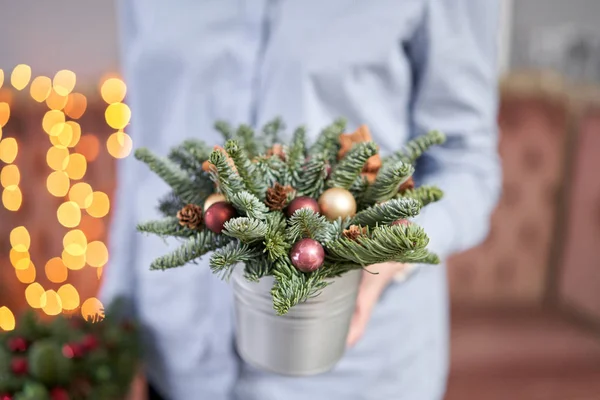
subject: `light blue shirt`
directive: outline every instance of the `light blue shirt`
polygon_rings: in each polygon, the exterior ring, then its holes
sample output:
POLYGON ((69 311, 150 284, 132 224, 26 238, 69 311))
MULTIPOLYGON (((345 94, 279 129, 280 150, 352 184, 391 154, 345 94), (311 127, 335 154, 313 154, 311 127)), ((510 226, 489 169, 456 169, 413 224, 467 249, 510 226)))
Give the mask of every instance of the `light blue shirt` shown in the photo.
MULTIPOLYGON (((432 129, 442 130, 449 138, 447 144, 431 151, 418 167, 417 184, 438 184, 447 194, 441 203, 429 206, 418 219, 431 237, 431 248, 443 257, 481 242, 488 230, 488 219, 499 195, 500 175, 497 147, 496 45, 499 7, 495 0, 303 0, 121 0, 120 9, 122 32, 122 60, 133 117, 129 131, 136 147, 145 146, 161 154, 188 137, 198 137, 211 144, 223 141, 211 126, 218 119, 258 126, 279 115, 291 130, 304 123, 313 137, 337 116, 347 117, 350 130, 367 123, 383 154, 399 149, 408 139, 432 129)), ((422 267, 405 283, 395 283, 383 294, 362 341, 349 351, 334 370, 318 377, 286 378, 256 370, 240 362, 233 349, 232 305, 230 287, 211 275, 206 262, 164 272, 149 272, 149 262, 171 249, 162 240, 137 234, 135 223, 157 217, 157 199, 169 189, 144 165, 129 157, 119 167, 119 184, 114 209, 110 265, 105 272, 102 296, 105 302, 121 294, 134 299, 134 312, 146 328, 147 374, 156 387, 173 400, 211 399, 270 400, 316 399, 439 400, 443 397, 447 371, 448 324, 446 275, 444 266, 422 267)))

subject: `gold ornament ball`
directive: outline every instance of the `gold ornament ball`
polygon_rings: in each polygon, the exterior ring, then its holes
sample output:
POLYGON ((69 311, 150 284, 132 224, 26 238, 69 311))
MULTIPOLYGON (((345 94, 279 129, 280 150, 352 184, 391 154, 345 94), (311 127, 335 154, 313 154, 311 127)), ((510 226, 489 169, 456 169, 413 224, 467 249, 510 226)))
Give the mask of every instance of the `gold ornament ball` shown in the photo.
POLYGON ((339 217, 344 218, 354 216, 356 213, 357 208, 356 201, 353 196, 348 190, 341 188, 330 188, 321 195, 318 202, 321 212, 328 220, 335 220, 339 217))
POLYGON ((220 193, 215 193, 208 196, 205 201, 203 209, 205 211, 212 205, 219 202, 226 202, 226 199, 224 195, 220 193))

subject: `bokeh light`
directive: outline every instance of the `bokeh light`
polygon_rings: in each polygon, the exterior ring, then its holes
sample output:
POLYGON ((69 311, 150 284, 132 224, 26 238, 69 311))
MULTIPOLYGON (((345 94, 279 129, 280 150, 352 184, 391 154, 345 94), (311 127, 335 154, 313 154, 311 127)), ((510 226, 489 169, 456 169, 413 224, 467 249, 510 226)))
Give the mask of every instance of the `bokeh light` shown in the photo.
POLYGON ((7 164, 13 163, 17 156, 18 152, 18 145, 16 139, 11 137, 8 137, 3 139, 0 143, 0 160, 7 164))
POLYGON ((23 270, 28 268, 30 261, 31 263, 30 255, 28 251, 18 251, 14 248, 10 250, 9 257, 11 263, 15 269, 23 270))
POLYGON ((75 270, 79 270, 84 267, 86 263, 85 254, 79 255, 77 256, 69 254, 66 250, 62 251, 61 258, 63 262, 68 269, 75 270))
POLYGON ((68 270, 62 259, 58 257, 54 257, 47 262, 45 266, 45 273, 48 280, 54 283, 61 283, 67 280, 68 274, 68 270))
POLYGON ((2 193, 2 203, 5 209, 11 211, 18 211, 22 204, 22 194, 18 185, 12 185, 5 188, 2 193))
MULTIPOLYGON (((65 116, 63 112, 59 110, 51 110, 46 112, 42 120, 42 126, 44 130, 47 134, 52 135, 54 126, 61 123, 65 123, 65 116)), ((55 131, 54 136, 58 135, 61 131, 55 131)))
POLYGON ((53 88, 59 95, 63 96, 67 96, 71 93, 75 86, 76 82, 76 77, 75 73, 69 70, 59 70, 55 75, 53 79, 53 88))
POLYGON ((54 125, 51 131, 50 136, 50 140, 53 145, 57 147, 66 148, 69 146, 72 141, 73 135, 73 131, 71 125, 66 123, 59 123, 54 125))
POLYGON ((97 157, 99 153, 100 147, 99 140, 96 135, 91 134, 87 134, 82 136, 79 143, 75 149, 84 156, 88 162, 93 162, 97 157))
POLYGON ((73 185, 69 191, 68 196, 69 200, 76 203, 79 208, 84 209, 88 207, 92 204, 93 196, 93 191, 91 186, 87 183, 83 182, 80 182, 73 185))
POLYGON ((128 134, 122 131, 118 131, 110 135, 107 141, 107 149, 110 155, 116 158, 124 158, 128 156, 131 152, 133 145, 132 140, 128 134))
POLYGON ((65 171, 70 179, 77 180, 82 179, 85 174, 87 170, 87 162, 84 156, 78 153, 74 153, 69 156, 67 165, 65 171))
POLYGON ((89 265, 93 267, 103 267, 108 261, 109 256, 107 247, 103 242, 99 241, 93 241, 87 245, 86 260, 89 265))
POLYGON ((17 278, 21 283, 28 284, 34 282, 36 278, 36 271, 35 266, 31 261, 29 265, 26 269, 21 270, 19 269, 15 269, 16 274, 17 278))
POLYGON ((56 171, 63 171, 66 167, 68 163, 69 152, 66 148, 58 147, 50 147, 46 155, 46 162, 50 168, 56 171))
POLYGON ((129 122, 131 117, 131 110, 126 104, 122 103, 111 103, 107 108, 105 112, 105 117, 107 124, 111 127, 115 129, 122 129, 126 127, 129 122))
POLYGON ((13 70, 11 76, 11 83, 14 88, 18 90, 24 89, 28 84, 31 78, 31 67, 27 65, 23 64, 18 64, 13 70))
POLYGON ((70 143, 67 147, 75 147, 78 143, 80 139, 81 135, 81 128, 79 124, 77 122, 73 121, 67 121, 66 123, 71 127, 72 131, 72 138, 70 143))
POLYGON ((72 228, 78 226, 81 220, 81 212, 79 207, 77 203, 71 201, 67 201, 59 206, 57 210, 57 218, 60 224, 65 227, 72 228))
POLYGON ((49 77, 43 76, 38 76, 31 82, 30 89, 30 94, 33 99, 38 102, 43 102, 47 99, 50 94, 52 90, 52 83, 49 77))
MULTIPOLYGON (((42 300, 42 296, 45 292, 44 288, 37 282, 32 282, 25 290, 25 296, 28 303, 30 307, 38 309, 46 305, 42 300)), ((47 301, 47 297, 44 297, 43 301, 47 301)))
POLYGON ((20 181, 20 173, 19 169, 17 165, 12 164, 10 165, 5 165, 0 172, 0 183, 4 188, 15 185, 19 185, 20 181))
POLYGON ((104 267, 100 267, 96 269, 97 271, 97 278, 100 280, 102 276, 104 267))
POLYGON ((64 96, 59 94, 53 89, 46 100, 46 105, 52 110, 62 110, 66 105, 68 100, 68 96, 64 96))
POLYGON ((4 102, 0 102, 0 128, 6 125, 10 117, 10 107, 8 103, 4 102))
POLYGON ((121 102, 125 97, 127 89, 125 83, 121 79, 117 78, 109 78, 102 83, 100 91, 101 91, 101 95, 104 101, 109 104, 121 102))
POLYGON ((18 252, 26 252, 30 249, 31 239, 28 230, 23 226, 18 226, 12 230, 9 236, 11 245, 14 250, 18 252))
POLYGON ((10 331, 14 330, 16 322, 15 319, 14 315, 11 310, 6 307, 7 306, 4 306, 0 307, 0 330, 9 331, 10 331))
POLYGON ((105 193, 98 191, 93 192, 92 199, 92 203, 86 210, 89 215, 96 218, 101 218, 105 217, 108 213, 110 209, 110 202, 109 198, 105 193))
POLYGON ((87 99, 83 94, 79 93, 71 93, 68 97, 67 102, 64 108, 64 112, 71 118, 78 119, 84 114, 87 107, 87 99))
POLYGON ((63 246, 66 252, 71 255, 76 256, 81 256, 85 254, 88 243, 85 234, 81 230, 78 229, 67 232, 63 238, 63 246))
POLYGON ((48 190, 53 196, 58 197, 62 197, 66 196, 69 190, 70 185, 70 181, 68 175, 63 171, 54 171, 48 176, 46 184, 48 190))
POLYGON ((4 72, 1 68, 0 70, 0 88, 2 87, 4 80, 4 72))
POLYGON ((65 284, 60 287, 57 292, 61 300, 63 309, 69 311, 75 310, 78 306, 79 308, 80 300, 79 293, 73 285, 69 284, 65 284))
POLYGON ((81 307, 81 311, 82 315, 86 320, 93 317, 98 314, 99 315, 104 316, 103 310, 104 308, 101 302, 96 297, 91 297, 84 301, 81 307))
POLYGON ((52 316, 60 314, 63 310, 62 303, 61 299, 56 291, 52 290, 48 290, 43 293, 40 300, 43 305, 42 310, 48 315, 52 316))

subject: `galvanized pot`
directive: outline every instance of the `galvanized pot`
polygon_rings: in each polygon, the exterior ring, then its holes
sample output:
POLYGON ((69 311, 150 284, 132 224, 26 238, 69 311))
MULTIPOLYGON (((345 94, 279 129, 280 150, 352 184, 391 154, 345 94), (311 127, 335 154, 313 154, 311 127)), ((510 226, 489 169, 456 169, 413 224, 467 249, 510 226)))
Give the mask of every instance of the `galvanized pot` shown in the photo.
POLYGON ((279 316, 275 313, 270 292, 273 284, 273 277, 262 278, 259 282, 249 282, 243 276, 243 268, 239 267, 234 273, 232 279, 235 298, 236 324, 236 343, 239 355, 250 365, 279 374, 293 376, 307 376, 322 373, 332 369, 344 354, 349 326, 354 310, 361 274, 361 270, 351 271, 336 279, 317 296, 295 306, 285 315, 279 316))

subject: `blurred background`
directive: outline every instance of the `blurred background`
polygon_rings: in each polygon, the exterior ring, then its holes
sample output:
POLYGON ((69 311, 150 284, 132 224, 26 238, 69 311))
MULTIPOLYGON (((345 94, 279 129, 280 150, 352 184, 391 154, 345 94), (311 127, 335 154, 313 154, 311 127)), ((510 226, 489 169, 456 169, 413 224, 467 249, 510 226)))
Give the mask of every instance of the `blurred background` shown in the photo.
MULTIPOLYGON (((504 172, 503 195, 493 216, 491 232, 483 245, 452 257, 448 267, 453 308, 451 371, 447 400, 494 399, 600 400, 600 204, 600 27, 596 24, 600 11, 599 0, 503 0, 502 27, 498 37, 501 98, 498 119, 501 130, 500 149, 504 172)), ((115 161, 129 155, 133 145, 126 131, 131 112, 124 102, 127 85, 119 78, 116 18, 113 1, 84 2, 73 0, 42 2, 33 0, 0 1, 0 151, 0 330, 12 330, 17 315, 29 308, 39 309, 41 315, 74 314, 93 315, 103 308, 95 296, 105 267, 111 264, 106 244, 115 180, 115 161)))

